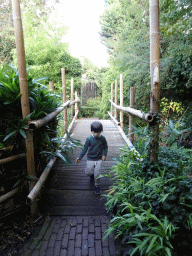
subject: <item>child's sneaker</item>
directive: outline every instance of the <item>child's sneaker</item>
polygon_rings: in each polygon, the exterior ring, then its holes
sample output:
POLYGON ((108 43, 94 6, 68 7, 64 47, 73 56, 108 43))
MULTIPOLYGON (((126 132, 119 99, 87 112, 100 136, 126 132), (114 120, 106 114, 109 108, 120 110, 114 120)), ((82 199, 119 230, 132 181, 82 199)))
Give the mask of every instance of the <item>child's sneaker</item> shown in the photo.
POLYGON ((95 194, 100 194, 100 189, 98 185, 96 185, 95 187, 94 185, 95 194))

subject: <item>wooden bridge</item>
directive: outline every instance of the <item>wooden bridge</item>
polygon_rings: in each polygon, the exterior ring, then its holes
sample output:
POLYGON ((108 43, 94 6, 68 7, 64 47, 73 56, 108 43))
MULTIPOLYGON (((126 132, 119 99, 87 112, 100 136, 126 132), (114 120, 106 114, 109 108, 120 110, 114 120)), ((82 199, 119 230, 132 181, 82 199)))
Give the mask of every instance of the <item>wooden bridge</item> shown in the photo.
MULTIPOLYGON (((107 177, 103 177, 100 183, 101 195, 95 195, 93 188, 94 188, 94 182, 90 180, 90 178, 86 176, 84 171, 86 166, 86 154, 80 163, 76 163, 76 159, 79 155, 81 149, 74 149, 74 155, 70 155, 71 166, 69 166, 63 163, 62 160, 57 160, 53 167, 45 186, 45 190, 42 196, 40 204, 41 206, 41 211, 45 212, 53 216, 79 216, 81 215, 88 216, 106 215, 105 203, 106 201, 102 195, 106 193, 112 181, 107 177)), ((117 126, 110 120, 99 120, 103 125, 103 134, 106 138, 108 143, 108 153, 106 161, 102 165, 101 174, 106 174, 115 162, 113 158, 119 156, 119 148, 125 146, 125 142, 118 130, 117 126)), ((91 134, 90 126, 93 121, 99 119, 88 118, 90 119, 77 119, 72 130, 73 137, 80 140, 82 144, 84 144, 87 136, 91 134)))

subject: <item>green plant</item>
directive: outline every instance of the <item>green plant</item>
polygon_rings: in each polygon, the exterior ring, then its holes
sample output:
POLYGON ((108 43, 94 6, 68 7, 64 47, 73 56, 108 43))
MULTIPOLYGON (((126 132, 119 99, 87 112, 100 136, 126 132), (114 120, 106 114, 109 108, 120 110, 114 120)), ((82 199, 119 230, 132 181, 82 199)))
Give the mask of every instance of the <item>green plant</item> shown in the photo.
MULTIPOLYGON (((25 130, 27 127, 28 118, 36 120, 42 118, 56 109, 60 104, 61 97, 50 92, 47 86, 41 84, 40 82, 45 80, 45 78, 36 79, 36 80, 29 76, 27 78, 29 92, 30 114, 23 121, 22 115, 20 98, 19 75, 17 69, 11 65, 5 65, 0 71, 0 137, 0 155, 1 159, 14 155, 25 152, 25 130)), ((39 176, 46 165, 46 157, 40 154, 41 151, 51 151, 51 139, 57 137, 57 117, 46 125, 37 130, 34 130, 33 135, 35 160, 37 176, 39 176)), ((25 174, 26 167, 23 161, 17 161, 14 167, 19 174, 15 176, 14 171, 8 174, 7 169, 12 169, 12 167, 7 164, 2 167, 2 171, 0 173, 1 184, 0 191, 7 191, 13 186, 12 181, 16 182, 25 174)))
MULTIPOLYGON (((111 222, 107 231, 106 235, 114 231, 120 245, 119 254, 122 255, 138 254, 138 250, 141 255, 171 255, 178 247, 177 237, 180 233, 179 232, 185 233, 189 232, 191 228, 192 186, 192 182, 187 176, 187 168, 190 164, 190 160, 182 155, 178 151, 164 147, 160 147, 159 160, 156 164, 150 162, 147 153, 147 147, 143 152, 143 161, 138 161, 134 152, 130 152, 126 146, 124 149, 121 149, 121 154, 115 165, 112 168, 110 175, 114 178, 114 183, 111 187, 109 192, 106 196, 107 200, 106 205, 112 216, 111 222)), ((188 238, 182 236, 180 243, 188 238)))
POLYGON ((165 216, 163 221, 159 220, 155 215, 150 215, 150 218, 156 223, 150 224, 149 224, 147 232, 143 233, 144 232, 134 235, 133 237, 133 241, 129 242, 130 243, 135 243, 136 247, 132 252, 130 256, 134 255, 137 250, 141 251, 140 252, 140 255, 159 256, 172 256, 171 252, 173 248, 169 239, 173 237, 173 232, 175 232, 177 228, 171 223, 168 220, 166 216, 165 216))
POLYGON ((50 145, 51 151, 42 151, 41 154, 43 154, 47 155, 47 161, 51 159, 51 158, 58 157, 62 159, 65 163, 69 165, 70 163, 70 162, 67 155, 69 154, 67 153, 73 153, 73 149, 76 148, 82 148, 82 144, 81 144, 80 140, 79 140, 72 138, 73 134, 69 134, 67 131, 67 135, 66 139, 63 137, 59 137, 53 138, 49 141, 50 145))
POLYGON ((185 125, 182 123, 178 122, 174 124, 172 120, 170 118, 169 120, 169 125, 166 125, 165 128, 165 132, 167 136, 164 141, 165 141, 165 144, 170 146, 177 141, 179 136, 181 136, 181 134, 185 131, 186 131, 185 125))

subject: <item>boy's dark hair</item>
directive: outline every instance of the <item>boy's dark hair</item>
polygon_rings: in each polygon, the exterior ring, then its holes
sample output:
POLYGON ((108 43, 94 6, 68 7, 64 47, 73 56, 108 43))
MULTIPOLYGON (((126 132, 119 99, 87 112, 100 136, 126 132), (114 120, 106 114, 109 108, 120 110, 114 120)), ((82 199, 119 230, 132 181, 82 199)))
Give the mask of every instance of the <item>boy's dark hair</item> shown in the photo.
POLYGON ((96 132, 94 133, 101 132, 103 131, 103 126, 100 122, 96 121, 94 121, 91 125, 91 131, 96 132))

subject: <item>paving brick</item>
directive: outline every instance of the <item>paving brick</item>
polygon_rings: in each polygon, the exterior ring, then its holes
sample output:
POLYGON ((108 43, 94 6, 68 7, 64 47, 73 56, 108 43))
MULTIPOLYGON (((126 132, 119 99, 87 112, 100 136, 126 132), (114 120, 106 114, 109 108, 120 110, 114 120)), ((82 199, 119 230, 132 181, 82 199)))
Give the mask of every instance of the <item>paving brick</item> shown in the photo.
POLYGON ((88 241, 87 240, 83 240, 82 243, 82 256, 88 256, 88 241))
POLYGON ((54 227, 56 223, 56 219, 52 219, 51 224, 50 222, 50 227, 54 228, 54 227))
POLYGON ((111 256, 116 255, 115 241, 111 239, 109 239, 109 248, 110 254, 113 255, 111 256))
POLYGON ((81 234, 77 234, 76 237, 75 247, 81 247, 81 239, 82 241, 81 237, 82 235, 81 234))
POLYGON ((77 224, 77 228, 76 232, 78 233, 82 233, 82 224, 77 224))
POLYGON ((66 226, 67 221, 66 220, 62 220, 60 227, 63 228, 66 226))
POLYGON ((96 217, 95 220, 95 226, 100 226, 101 224, 101 222, 100 217, 96 217))
POLYGON ((106 216, 102 216, 101 219, 101 223, 106 223, 107 221, 108 220, 106 216))
POLYGON ((92 217, 88 217, 88 220, 89 224, 93 224, 94 223, 94 219, 92 217))
POLYGON ((54 247, 55 246, 56 234, 51 234, 51 236, 49 242, 48 247, 54 247))
POLYGON ((90 224, 89 227, 89 231, 90 233, 94 233, 95 231, 94 224, 90 224))
POLYGON ((57 235, 56 240, 62 240, 64 232, 64 228, 60 228, 57 235))
POLYGON ((60 255, 61 247, 61 241, 56 241, 55 243, 54 252, 54 256, 59 256, 60 255))
POLYGON ((102 248, 103 250, 103 256, 110 256, 109 248, 108 247, 104 247, 102 248))
POLYGON ((56 224, 61 224, 61 220, 62 222, 61 218, 57 217, 59 218, 56 218, 56 224))
POLYGON ((101 240, 96 240, 95 242, 96 256, 102 256, 102 249, 101 240))
POLYGON ((67 250, 66 249, 62 249, 60 253, 60 256, 67 256, 67 250))
POLYGON ((47 253, 46 251, 46 256, 53 256, 54 254, 54 248, 48 248, 47 253))
POLYGON ((83 227, 87 227, 88 225, 88 217, 84 217, 83 222, 83 227))
POLYGON ((77 222, 77 223, 82 224, 83 222, 83 217, 79 216, 77 218, 76 216, 77 222))
POLYGON ((62 247, 63 249, 68 247, 69 235, 70 234, 64 234, 64 236, 62 242, 62 247))
POLYGON ((87 241, 88 237, 88 228, 86 227, 83 228, 82 238, 83 240, 86 239, 87 241))
POLYGON ((104 239, 106 240, 103 239, 105 235, 106 234, 102 233, 102 243, 103 247, 108 247, 109 245, 109 240, 108 236, 104 239))
POLYGON ((89 256, 95 256, 95 248, 89 248, 89 256))
POLYGON ((53 227, 49 227, 47 231, 44 236, 44 240, 49 240, 52 233, 53 227))
POLYGON ((94 247, 94 235, 92 234, 88 234, 88 247, 94 247))
POLYGON ((76 227, 72 227, 70 231, 69 238, 70 239, 75 239, 76 227))
POLYGON ((58 233, 60 226, 60 224, 55 224, 54 228, 53 229, 53 233, 58 233))
POLYGON ((40 250, 40 255, 45 255, 46 251, 48 247, 48 241, 42 241, 42 244, 40 250))
POLYGON ((101 239, 101 228, 99 227, 95 227, 95 239, 101 239))
POLYGON ((78 221, 77 220, 75 217, 73 217, 72 222, 72 226, 76 226, 78 221))
POLYGON ((75 256, 81 256, 81 249, 80 248, 76 248, 75 251, 75 256))
POLYGON ((102 232, 105 232, 107 228, 106 224, 101 224, 101 228, 102 232))
POLYGON ((71 228, 72 227, 68 224, 67 224, 64 229, 64 233, 69 233, 71 228))
POLYGON ((66 255, 70 256, 74 256, 74 250, 75 252, 74 248, 75 250, 74 245, 74 240, 69 240, 68 250, 68 254, 66 255))

